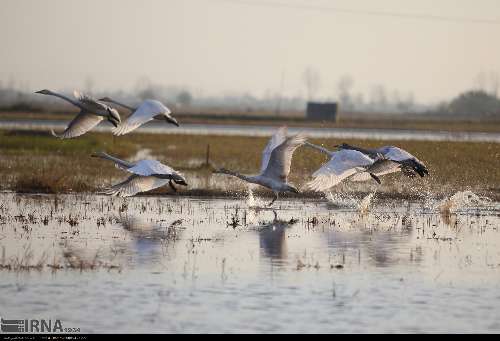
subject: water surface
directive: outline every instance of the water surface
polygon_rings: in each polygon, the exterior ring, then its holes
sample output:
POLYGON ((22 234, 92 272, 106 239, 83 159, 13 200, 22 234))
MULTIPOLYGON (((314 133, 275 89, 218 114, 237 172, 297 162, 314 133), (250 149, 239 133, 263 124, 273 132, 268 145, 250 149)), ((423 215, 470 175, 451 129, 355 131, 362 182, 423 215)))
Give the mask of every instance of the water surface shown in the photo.
POLYGON ((105 332, 411 332, 500 332, 500 205, 463 193, 452 199, 453 203, 383 201, 373 197, 370 202, 348 199, 278 201, 271 211, 258 198, 221 200, 165 196, 159 197, 146 196, 122 199, 90 195, 33 195, 0 194, 0 263, 0 313, 4 319, 61 319, 63 327, 78 327, 84 333, 105 332))
MULTIPOLYGON (((392 129, 344 128, 324 128, 302 127, 288 127, 290 134, 303 133, 311 138, 361 139, 392 140, 435 141, 480 142, 493 142, 500 143, 500 133, 492 132, 468 132, 392 129)), ((231 125, 209 124, 183 124, 179 127, 174 127, 163 122, 150 122, 138 128, 137 132, 153 134, 176 134, 199 135, 246 136, 262 136, 267 137, 273 135, 277 128, 276 126, 256 125, 231 125)), ((52 129, 59 131, 64 130, 70 122, 58 120, 1 120, 0 127, 1 129, 43 130, 48 132, 52 129)), ((112 132, 112 124, 103 123, 92 130, 99 132, 112 132)))

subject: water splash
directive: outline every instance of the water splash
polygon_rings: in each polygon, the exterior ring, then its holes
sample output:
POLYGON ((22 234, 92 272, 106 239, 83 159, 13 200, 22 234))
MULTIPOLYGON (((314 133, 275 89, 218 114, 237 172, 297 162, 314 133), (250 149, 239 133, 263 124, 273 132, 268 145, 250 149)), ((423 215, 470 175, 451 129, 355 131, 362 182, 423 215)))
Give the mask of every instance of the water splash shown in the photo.
POLYGON ((261 207, 265 206, 265 203, 261 200, 258 198, 254 197, 252 189, 249 186, 247 189, 247 198, 246 202, 249 208, 250 207, 261 207))
POLYGON ((329 204, 335 207, 350 208, 358 208, 358 203, 356 199, 352 197, 351 197, 347 194, 341 192, 337 192, 333 193, 332 192, 328 192, 327 194, 326 192, 326 199, 328 200, 329 204))
POLYGON ((480 207, 483 206, 487 206, 491 203, 491 199, 485 197, 481 197, 477 195, 471 191, 461 191, 456 193, 452 196, 443 200, 436 205, 435 208, 442 213, 451 214, 449 213, 454 213, 460 210, 480 207))
POLYGON ((369 212, 369 206, 371 205, 373 197, 374 197, 375 193, 376 192, 372 192, 364 197, 361 201, 358 206, 358 210, 359 210, 361 214, 365 214, 369 212))

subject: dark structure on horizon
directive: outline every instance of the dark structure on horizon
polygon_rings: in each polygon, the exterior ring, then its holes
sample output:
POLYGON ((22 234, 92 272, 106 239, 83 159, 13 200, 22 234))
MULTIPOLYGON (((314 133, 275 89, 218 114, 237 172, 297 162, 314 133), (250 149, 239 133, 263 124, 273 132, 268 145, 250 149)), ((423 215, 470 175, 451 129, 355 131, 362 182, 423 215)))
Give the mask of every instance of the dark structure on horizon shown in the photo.
POLYGON ((327 102, 323 103, 317 102, 308 102, 307 105, 306 117, 310 120, 329 121, 337 121, 338 107, 338 103, 334 102, 327 102))

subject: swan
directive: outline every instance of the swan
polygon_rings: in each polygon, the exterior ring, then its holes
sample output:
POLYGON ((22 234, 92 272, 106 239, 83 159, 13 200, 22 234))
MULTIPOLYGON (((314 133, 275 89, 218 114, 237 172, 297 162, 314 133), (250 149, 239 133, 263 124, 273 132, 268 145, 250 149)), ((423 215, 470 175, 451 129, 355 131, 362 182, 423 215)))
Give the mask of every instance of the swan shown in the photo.
POLYGON ((258 175, 252 176, 243 175, 233 171, 222 168, 214 172, 214 173, 231 175, 249 183, 257 184, 270 189, 274 192, 274 199, 267 205, 270 206, 278 199, 278 192, 288 192, 299 193, 298 189, 288 183, 288 176, 290 172, 292 157, 295 150, 305 142, 306 138, 301 134, 290 137, 286 137, 287 127, 281 127, 272 137, 265 148, 262 154, 261 172, 258 175))
POLYGON ((164 119, 168 122, 178 127, 179 125, 176 119, 171 116, 171 111, 162 103, 156 100, 146 99, 136 108, 127 105, 112 99, 108 97, 100 98, 100 101, 111 103, 121 106, 131 111, 132 113, 123 124, 122 124, 113 131, 113 134, 118 136, 126 134, 134 130, 144 124, 154 119, 164 119))
POLYGON ((321 147, 305 141, 305 145, 312 148, 320 151, 328 155, 331 159, 317 170, 313 174, 314 179, 307 183, 306 187, 318 192, 323 192, 350 177, 360 174, 366 174, 374 179, 380 184, 380 179, 373 173, 376 172, 380 162, 383 162, 379 155, 375 154, 373 159, 361 152, 354 150, 341 150, 333 152, 321 147))
POLYGON ((104 190, 104 194, 125 197, 132 196, 138 193, 148 191, 168 184, 175 191, 177 191, 172 182, 180 185, 187 186, 185 178, 179 173, 170 167, 163 164, 155 160, 141 160, 135 163, 125 161, 102 152, 98 152, 90 156, 109 160, 115 163, 115 166, 132 174, 128 179, 109 188, 104 190))
MULTIPOLYGON (((393 146, 384 146, 380 148, 372 149, 367 149, 350 145, 345 143, 335 146, 341 150, 356 150, 370 157, 376 157, 376 155, 381 155, 386 162, 379 162, 378 168, 373 171, 379 176, 400 171, 405 175, 409 177, 415 177, 417 173, 421 178, 430 174, 424 163, 408 152, 400 148, 393 146)), ((353 179, 355 181, 362 181, 367 180, 367 175, 365 174, 353 179)))
POLYGON ((117 128, 121 120, 120 116, 117 110, 87 95, 81 93, 75 90, 73 94, 76 100, 50 90, 44 89, 45 90, 36 91, 36 93, 58 97, 80 108, 80 112, 69 124, 62 134, 56 134, 52 129, 51 132, 53 136, 63 139, 78 137, 84 134, 96 126, 105 118, 117 128))

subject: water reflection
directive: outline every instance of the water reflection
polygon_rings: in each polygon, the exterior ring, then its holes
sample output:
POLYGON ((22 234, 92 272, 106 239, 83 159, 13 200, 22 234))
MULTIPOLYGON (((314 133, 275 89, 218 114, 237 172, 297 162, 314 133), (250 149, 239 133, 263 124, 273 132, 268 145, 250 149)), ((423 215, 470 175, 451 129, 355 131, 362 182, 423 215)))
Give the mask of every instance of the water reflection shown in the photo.
POLYGON ((260 227, 258 232, 259 236, 259 245, 262 255, 272 260, 284 260, 288 257, 287 238, 287 229, 295 224, 291 222, 278 219, 276 211, 273 211, 274 217, 273 221, 260 227))
POLYGON ((176 220, 169 224, 164 221, 158 221, 146 215, 140 215, 124 214, 119 216, 118 222, 129 235, 131 242, 121 246, 123 252, 134 258, 137 264, 153 264, 164 256, 170 242, 173 242, 180 237, 180 226, 183 220, 176 220))
POLYGON ((250 208, 245 200, 201 200, 189 198, 135 197, 126 200, 96 196, 46 196, 46 198, 1 194, 0 200, 0 305, 6 308, 6 316, 27 316, 43 306, 43 315, 64 316, 68 324, 90 332, 103 332, 127 327, 129 332, 208 331, 326 331, 407 331, 425 327, 425 331, 490 330, 498 331, 500 271, 500 204, 485 210, 460 208, 450 213, 454 223, 450 225, 438 210, 424 210, 421 205, 408 206, 398 202, 377 203, 364 215, 353 209, 333 209, 322 203, 306 201, 282 201, 276 210, 250 208), (51 263, 54 255, 63 255, 70 266, 53 275, 49 267, 36 268, 36 275, 23 265, 43 261, 51 263), (106 265, 121 265, 121 274, 110 270, 106 265), (20 271, 24 274, 21 291, 16 288, 20 271))

